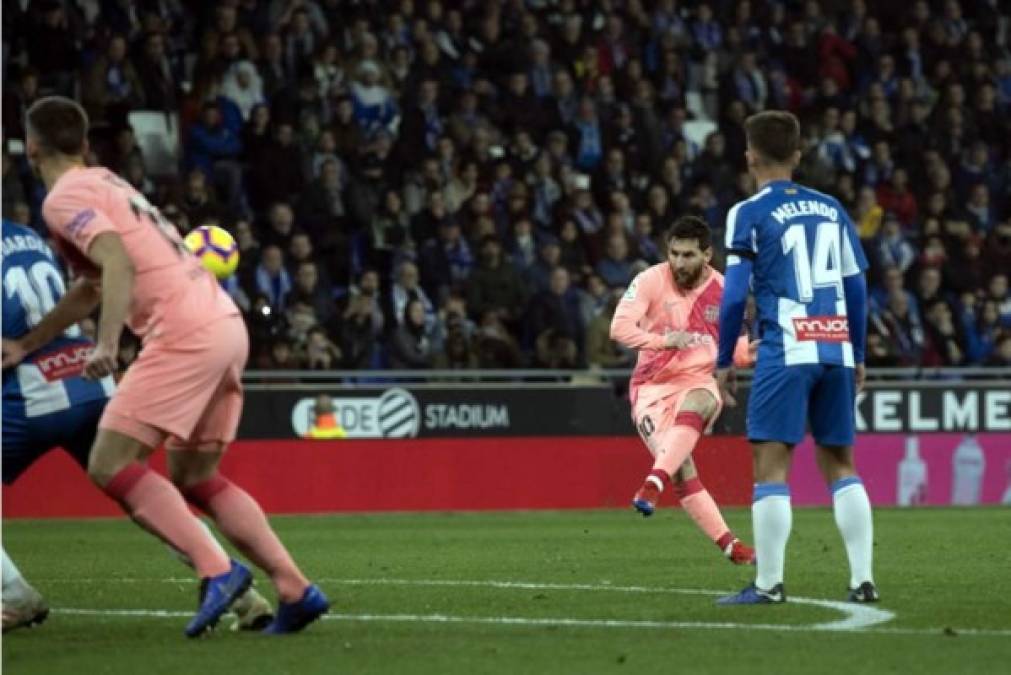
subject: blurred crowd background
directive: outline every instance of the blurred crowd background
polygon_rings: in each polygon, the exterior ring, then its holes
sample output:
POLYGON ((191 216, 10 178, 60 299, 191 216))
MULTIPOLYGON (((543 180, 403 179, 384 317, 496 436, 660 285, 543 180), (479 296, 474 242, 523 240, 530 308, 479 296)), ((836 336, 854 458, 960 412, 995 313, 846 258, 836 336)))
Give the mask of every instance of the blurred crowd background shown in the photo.
POLYGON ((726 211, 755 190, 745 166, 743 120, 764 109, 788 109, 801 117, 806 148, 797 179, 838 197, 856 221, 871 267, 868 366, 1011 365, 1011 67, 1009 5, 1001 0, 882 1, 476 0, 3 0, 3 216, 47 232, 39 210, 45 192, 24 161, 22 113, 38 97, 55 93, 77 97, 93 120, 90 161, 107 165, 147 195, 182 231, 212 223, 233 233, 242 252, 239 273, 225 285, 246 314, 253 342, 253 369, 625 367, 635 358, 608 340, 609 322, 622 291, 637 272, 664 259, 663 233, 680 214, 701 214, 714 230, 716 268, 722 269, 722 236, 726 211))

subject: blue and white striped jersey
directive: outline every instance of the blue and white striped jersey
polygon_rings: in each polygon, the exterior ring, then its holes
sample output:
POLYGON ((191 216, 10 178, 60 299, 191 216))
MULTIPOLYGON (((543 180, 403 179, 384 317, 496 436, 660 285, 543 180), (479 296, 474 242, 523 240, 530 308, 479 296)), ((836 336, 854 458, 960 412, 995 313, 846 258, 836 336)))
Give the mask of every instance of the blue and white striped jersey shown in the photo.
MULTIPOLYGON (((74 326, 49 344, 26 357, 20 365, 3 371, 3 417, 17 415, 31 418, 65 410, 82 403, 110 397, 115 387, 112 378, 108 377, 96 382, 83 379, 80 375, 93 343, 81 336, 80 328, 74 326)), ((2 311, 2 334, 4 339, 16 339, 28 333, 56 304, 65 292, 64 279, 52 251, 36 232, 23 226, 4 220, 2 226, 2 267, 3 290, 2 311)))
POLYGON ((752 260, 752 289, 755 296, 760 345, 757 359, 783 365, 820 364, 854 366, 854 349, 850 337, 844 278, 862 275, 867 264, 855 227, 845 210, 835 198, 786 180, 770 182, 754 196, 735 205, 728 214, 726 233, 728 269, 743 257, 752 260))

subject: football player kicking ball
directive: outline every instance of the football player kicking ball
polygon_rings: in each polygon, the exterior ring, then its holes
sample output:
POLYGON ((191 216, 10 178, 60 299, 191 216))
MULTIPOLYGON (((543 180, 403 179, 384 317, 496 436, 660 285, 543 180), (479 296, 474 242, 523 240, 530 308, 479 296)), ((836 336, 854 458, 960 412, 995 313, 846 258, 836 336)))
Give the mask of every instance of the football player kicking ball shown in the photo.
MULTIPOLYGON (((110 376, 92 382, 81 377, 86 357, 92 346, 75 325, 18 363, 3 363, 2 483, 9 486, 38 459, 56 447, 62 447, 85 471, 100 417, 115 386, 110 376)), ((3 220, 0 230, 3 245, 2 274, 4 289, 2 301, 3 321, 3 352, 19 349, 16 342, 32 329, 63 295, 65 287, 53 253, 35 230, 3 220)), ((46 619, 49 609, 45 599, 24 577, 4 550, 2 554, 2 632, 40 623, 46 619)), ((251 587, 232 607, 238 619, 232 628, 254 630, 264 628, 273 617, 270 605, 251 587)))
POLYGON ((248 336, 239 310, 185 246, 174 227, 139 192, 104 168, 85 168, 88 121, 83 109, 69 98, 50 97, 37 100, 26 113, 27 157, 49 191, 42 208, 55 243, 81 278, 21 344, 27 352, 45 343, 101 305, 97 342, 85 365, 84 376, 98 379, 115 370, 119 339, 125 322, 143 341, 142 351, 123 377, 102 416, 87 468, 91 479, 138 523, 188 557, 201 580, 199 609, 184 631, 192 638, 211 628, 253 581, 250 570, 211 543, 186 502, 208 513, 224 536, 268 574, 277 591, 280 606, 266 633, 297 632, 327 611, 329 604, 324 594, 303 575, 250 495, 217 472, 226 447, 235 437, 242 406, 241 373, 248 355, 248 336), (142 460, 164 442, 171 482, 148 468, 142 460))
POLYGON ((753 446, 755 479, 752 514, 757 553, 756 581, 739 593, 719 600, 725 605, 781 603, 786 599, 783 585, 785 551, 792 523, 788 475, 793 447, 802 440, 808 423, 816 444, 816 461, 832 493, 835 519, 844 543, 850 567, 848 599, 855 602, 876 602, 879 596, 872 577, 873 532, 871 504, 853 463, 856 389, 863 383, 866 328, 866 288, 863 272, 868 267, 854 225, 838 200, 793 182, 792 171, 801 158, 800 124, 790 112, 765 111, 746 120, 747 162, 759 188, 758 194, 734 206, 727 215, 726 240, 728 263, 721 312, 717 379, 722 388, 732 387, 732 335, 740 327, 749 286, 754 288, 761 341, 748 404, 747 435, 753 446))
MULTIPOLYGON (((629 385, 634 424, 654 458, 654 466, 633 499, 633 507, 645 516, 652 515, 666 483, 671 482, 684 510, 734 564, 753 564, 755 552, 732 534, 713 499, 698 478, 691 454, 700 437, 720 413, 721 399, 713 377, 718 313, 723 287, 723 277, 709 265, 712 256, 710 228, 703 220, 688 215, 677 220, 666 236, 667 260, 640 273, 630 284, 613 317, 610 333, 612 339, 640 353, 629 385)), ((747 338, 738 339, 738 358, 743 365, 750 362, 747 338)))

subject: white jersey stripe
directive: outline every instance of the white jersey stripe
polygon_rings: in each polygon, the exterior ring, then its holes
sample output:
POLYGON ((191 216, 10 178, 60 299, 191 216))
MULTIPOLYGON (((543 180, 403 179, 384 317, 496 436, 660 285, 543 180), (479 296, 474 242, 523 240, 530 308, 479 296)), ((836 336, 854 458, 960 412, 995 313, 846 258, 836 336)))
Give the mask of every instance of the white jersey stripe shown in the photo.
POLYGON ((798 341, 793 323, 793 318, 802 318, 807 316, 807 308, 805 304, 796 302, 787 298, 778 298, 778 321, 782 334, 785 365, 819 364, 818 343, 812 340, 798 341))
POLYGON ((17 366, 17 377, 25 404, 25 416, 31 418, 65 410, 71 407, 71 403, 68 392, 63 380, 47 381, 37 366, 30 363, 23 363, 17 366))

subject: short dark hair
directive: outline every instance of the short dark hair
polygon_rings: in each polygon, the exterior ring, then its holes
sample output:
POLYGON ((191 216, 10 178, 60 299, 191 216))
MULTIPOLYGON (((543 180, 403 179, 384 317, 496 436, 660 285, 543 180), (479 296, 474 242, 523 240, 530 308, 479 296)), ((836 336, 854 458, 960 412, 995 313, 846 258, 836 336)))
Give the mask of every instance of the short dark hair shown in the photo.
POLYGON ((748 145, 764 159, 774 163, 785 164, 792 160, 794 153, 800 149, 800 125, 796 116, 787 111, 764 111, 746 118, 745 128, 748 145))
POLYGON ((25 122, 28 132, 35 137, 45 152, 75 156, 84 154, 89 125, 88 117, 82 106, 69 98, 58 96, 50 96, 39 99, 26 111, 25 122))
POLYGON ((700 250, 704 251, 710 248, 711 244, 711 231, 708 224, 702 219, 696 216, 686 215, 678 218, 667 232, 665 238, 665 242, 668 247, 673 239, 680 239, 684 240, 693 239, 697 242, 700 250))

